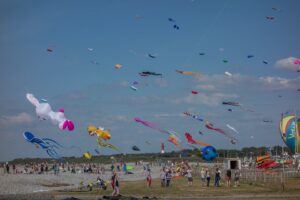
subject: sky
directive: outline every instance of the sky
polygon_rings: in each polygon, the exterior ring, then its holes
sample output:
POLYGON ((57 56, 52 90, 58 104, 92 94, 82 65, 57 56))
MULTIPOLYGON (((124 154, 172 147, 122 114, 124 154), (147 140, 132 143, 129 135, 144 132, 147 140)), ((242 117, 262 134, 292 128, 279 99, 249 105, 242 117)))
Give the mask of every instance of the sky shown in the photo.
MULTIPOLYGON (((30 157, 47 157, 46 152, 25 141, 22 134, 26 131, 32 132, 36 137, 54 139, 66 147, 76 146, 76 149, 68 148, 60 149, 59 153, 64 156, 80 156, 86 151, 94 152, 97 147, 96 138, 88 135, 86 128, 90 124, 110 130, 111 138, 109 142, 117 146, 122 153, 134 153, 131 146, 136 145, 144 152, 160 152, 161 142, 165 143, 165 151, 180 150, 168 141, 168 136, 134 121, 135 116, 151 122, 162 129, 176 131, 184 148, 189 148, 183 134, 188 131, 196 139, 213 145, 216 149, 225 148, 240 148, 252 146, 263 146, 284 145, 279 132, 279 123, 282 113, 299 115, 300 85, 300 66, 293 63, 300 55, 300 27, 300 2, 296 0, 177 0, 153 1, 139 0, 84 1, 58 0, 51 1, 41 0, 1 0, 0 6, 0 161, 30 157), (39 120, 36 115, 34 106, 26 99, 26 93, 32 93, 38 99, 46 99, 54 111, 64 107, 66 117, 74 121, 75 131, 61 130, 49 120, 39 120), (200 116, 239 140, 235 146, 223 135, 205 128, 204 123, 183 115, 186 111, 200 116), (143 71, 160 72, 162 76, 143 77, 138 74, 143 71), (224 100, 238 102, 243 106, 235 107, 221 105, 224 100), (174 70, 194 71, 197 75, 186 75, 178 73, 174 70), (134 81, 138 82, 136 91, 129 88, 134 81), (240 132, 234 132, 226 126, 228 124, 240 132), (121 69, 113 68, 117 64, 123 65, 121 69), (226 76, 224 72, 229 72, 233 76, 226 76), (191 94, 192 90, 198 91, 198 94, 191 94), (266 19, 270 15, 274 19, 266 19), (175 30, 174 24, 180 28, 175 30), (148 54, 156 56, 151 58, 148 54), (174 22, 167 19, 172 18, 174 22)), ((100 153, 105 155, 119 153, 113 150, 100 148, 100 153)))

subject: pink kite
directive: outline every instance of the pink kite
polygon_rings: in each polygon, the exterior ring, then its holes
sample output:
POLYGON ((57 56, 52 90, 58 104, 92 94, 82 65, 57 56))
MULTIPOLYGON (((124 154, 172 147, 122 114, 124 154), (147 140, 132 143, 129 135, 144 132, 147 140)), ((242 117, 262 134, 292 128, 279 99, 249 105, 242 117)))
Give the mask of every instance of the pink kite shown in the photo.
POLYGON ((143 124, 143 125, 158 131, 162 133, 169 134, 169 132, 161 129, 159 128, 154 124, 150 122, 142 120, 142 119, 135 117, 134 119, 135 121, 140 123, 143 124))
POLYGON ((300 65, 300 59, 298 59, 294 61, 294 64, 299 65, 300 65))
POLYGON ((234 144, 237 142, 237 139, 236 139, 225 132, 223 129, 217 128, 214 127, 213 124, 209 123, 211 122, 205 121, 205 127, 211 130, 215 131, 224 135, 229 138, 231 143, 234 144))
POLYGON ((193 94, 198 94, 198 92, 193 90, 193 91, 190 92, 193 94))

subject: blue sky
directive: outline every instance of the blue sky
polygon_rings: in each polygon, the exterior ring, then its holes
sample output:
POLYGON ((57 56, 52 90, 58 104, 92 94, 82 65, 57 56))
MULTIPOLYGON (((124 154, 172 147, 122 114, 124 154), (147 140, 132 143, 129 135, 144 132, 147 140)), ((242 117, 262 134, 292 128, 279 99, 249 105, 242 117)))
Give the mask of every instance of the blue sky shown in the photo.
MULTIPOLYGON (((111 142, 117 146, 125 153, 132 153, 131 146, 138 145, 142 152, 159 152, 161 142, 165 143, 167 151, 178 150, 167 141, 167 136, 134 122, 133 118, 138 117, 156 124, 164 129, 170 129, 178 133, 184 146, 188 147, 184 138, 184 133, 189 132, 197 139, 211 144, 217 148, 241 148, 247 146, 262 146, 283 145, 278 129, 278 123, 282 112, 299 115, 300 85, 299 66, 292 63, 299 57, 300 29, 300 2, 295 0, 267 1, 256 0, 246 1, 229 0, 219 1, 190 0, 156 1, 133 0, 129 1, 31 1, 1 0, 0 5, 0 134, 0 160, 7 160, 19 157, 47 157, 46 153, 23 140, 22 132, 29 131, 40 137, 47 137, 55 139, 65 146, 78 145, 82 150, 60 150, 61 154, 67 156, 72 155, 79 156, 85 151, 92 151, 97 147, 95 138, 87 135, 86 127, 90 124, 110 129, 112 137, 111 142), (60 130, 49 121, 38 121, 34 108, 25 97, 28 92, 33 94, 39 99, 46 98, 54 110, 64 107, 67 118, 75 122, 75 131, 71 132, 60 130), (238 138, 238 144, 232 145, 224 136, 206 129, 202 123, 182 115, 185 110, 199 115, 238 138), (232 108, 234 112, 228 112, 222 101, 236 101, 255 112, 249 112, 239 108, 232 108), (162 77, 142 77, 137 74, 143 71, 151 71, 164 74, 162 77), (202 77, 183 75, 175 72, 176 69, 202 73, 202 77), (130 86, 133 81, 139 81, 138 91, 131 90, 130 86), (180 28, 177 31, 167 19, 171 17, 180 28), (229 124, 239 130, 239 135, 233 132, 225 125, 229 124), (116 70, 114 64, 122 64, 123 68, 116 70), (225 71, 231 72, 232 77, 224 76, 225 71), (272 120, 274 123, 262 123, 264 119, 272 120), (149 53, 158 56, 154 59, 147 56, 149 53), (265 16, 273 16, 275 20, 267 20, 265 16), (191 94, 191 90, 199 91, 198 95, 191 94), (47 52, 47 48, 53 49, 53 53, 47 52), (249 53, 255 56, 248 60, 249 53), (269 64, 263 64, 262 60, 267 60, 269 64), (198 135, 200 129, 205 135, 198 135), (150 140, 151 146, 144 142, 150 140), (223 63, 223 58, 230 62, 223 63), (205 55, 199 56, 202 51, 205 55)), ((111 154, 117 152, 107 149, 100 149, 101 154, 111 154)))

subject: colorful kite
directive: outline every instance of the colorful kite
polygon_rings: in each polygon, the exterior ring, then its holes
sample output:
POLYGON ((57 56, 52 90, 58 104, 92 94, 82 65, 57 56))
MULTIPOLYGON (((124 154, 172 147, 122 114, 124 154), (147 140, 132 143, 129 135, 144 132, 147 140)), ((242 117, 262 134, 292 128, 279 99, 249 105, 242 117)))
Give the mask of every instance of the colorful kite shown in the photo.
POLYGON ((65 130, 67 127, 69 131, 73 131, 74 129, 74 123, 70 120, 66 119, 65 115, 64 114, 64 109, 59 109, 59 111, 58 112, 54 112, 49 104, 45 102, 39 102, 39 100, 35 98, 33 94, 31 94, 27 93, 26 96, 30 103, 31 102, 36 108, 36 113, 39 119, 45 120, 49 119, 56 125, 58 124, 60 129, 65 130))
POLYGON ((294 62, 294 64, 299 65, 300 65, 300 59, 296 59, 294 62))
POLYGON ((100 147, 109 148, 116 150, 117 150, 119 149, 115 146, 109 143, 102 142, 102 140, 98 138, 97 137, 97 141, 100 147))
POLYGON ((234 144, 236 144, 237 140, 237 139, 233 137, 226 133, 223 129, 217 128, 214 127, 213 124, 207 121, 205 121, 205 127, 211 130, 215 131, 224 135, 229 138, 231 143, 234 144))
POLYGON ((194 75, 195 73, 196 72, 185 71, 179 70, 177 70, 175 71, 181 74, 190 75, 194 75))
POLYGON ((114 68, 118 69, 122 69, 120 68, 124 67, 120 64, 116 64, 114 67, 114 68))
POLYGON ((188 112, 184 112, 183 114, 186 114, 184 115, 189 116, 195 119, 201 121, 205 121, 203 119, 198 116, 188 112))
POLYGON ((208 144, 200 141, 195 140, 191 137, 193 136, 188 133, 185 133, 185 136, 188 142, 188 143, 193 144, 198 144, 204 146, 212 146, 208 144))
POLYGON ((98 137, 99 138, 105 140, 109 140, 111 137, 110 132, 101 127, 97 127, 93 125, 89 125, 87 128, 87 130, 90 136, 92 136, 97 135, 98 137))
POLYGON ((154 124, 150 122, 142 120, 142 119, 135 117, 134 120, 139 123, 143 124, 143 125, 158 131, 162 133, 169 134, 169 132, 165 130, 159 128, 154 124))
POLYGON ((56 141, 48 138, 43 138, 41 139, 36 137, 30 132, 25 132, 24 131, 23 136, 25 139, 27 141, 33 144, 37 147, 41 147, 42 149, 46 150, 46 153, 51 157, 55 159, 59 159, 61 157, 57 152, 56 150, 60 148, 65 148, 56 141))
POLYGON ((92 158, 92 154, 89 152, 85 152, 83 155, 83 157, 89 160, 92 158))

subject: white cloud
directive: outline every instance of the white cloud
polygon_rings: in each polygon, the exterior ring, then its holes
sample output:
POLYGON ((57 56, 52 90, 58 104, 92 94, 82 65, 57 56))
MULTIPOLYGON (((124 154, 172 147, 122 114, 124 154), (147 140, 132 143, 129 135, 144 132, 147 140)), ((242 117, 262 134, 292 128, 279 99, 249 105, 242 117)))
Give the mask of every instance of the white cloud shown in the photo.
POLYGON ((283 69, 295 71, 300 70, 300 65, 294 64, 294 61, 300 58, 291 57, 287 57, 289 58, 286 58, 276 61, 275 65, 273 66, 278 69, 283 69))
POLYGON ((17 115, 13 116, 1 116, 0 121, 0 123, 4 125, 15 124, 28 124, 32 122, 33 121, 33 117, 30 115, 24 112, 22 112, 17 115))
POLYGON ((276 89, 292 89, 297 88, 297 87, 300 83, 300 77, 298 77, 294 79, 288 79, 280 77, 273 77, 269 76, 267 77, 261 77, 259 78, 259 82, 263 84, 263 86, 276 89))
POLYGON ((193 104, 203 104, 209 106, 215 106, 220 105, 223 100, 234 99, 238 97, 236 94, 226 94, 222 93, 204 94, 200 94, 202 93, 195 95, 191 94, 185 97, 177 99, 172 100, 173 103, 178 104, 182 103, 193 104))

